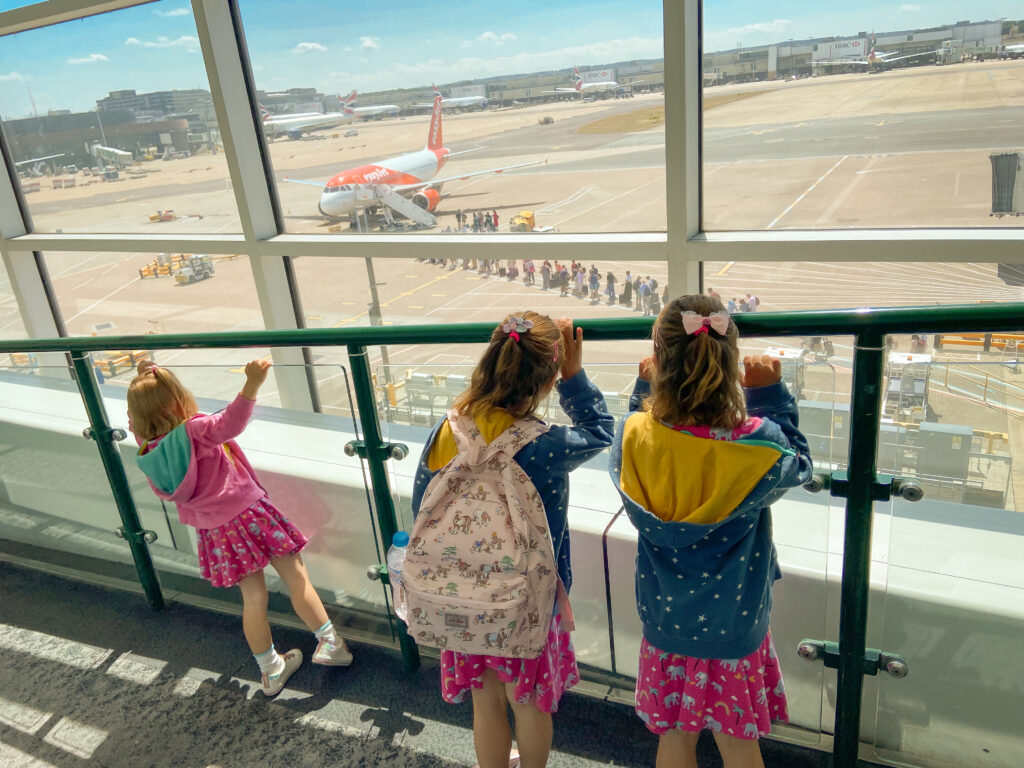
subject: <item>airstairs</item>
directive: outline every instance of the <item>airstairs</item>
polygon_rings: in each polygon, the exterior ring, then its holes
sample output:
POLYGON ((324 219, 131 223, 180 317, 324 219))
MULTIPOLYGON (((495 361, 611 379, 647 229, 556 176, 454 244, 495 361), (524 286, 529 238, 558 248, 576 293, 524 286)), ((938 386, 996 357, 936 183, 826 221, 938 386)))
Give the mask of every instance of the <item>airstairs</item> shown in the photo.
POLYGON ((356 198, 369 206, 374 199, 385 207, 385 218, 388 218, 387 213, 394 212, 424 227, 430 228, 436 226, 437 218, 430 212, 422 208, 403 196, 387 185, 360 185, 356 191, 356 198))

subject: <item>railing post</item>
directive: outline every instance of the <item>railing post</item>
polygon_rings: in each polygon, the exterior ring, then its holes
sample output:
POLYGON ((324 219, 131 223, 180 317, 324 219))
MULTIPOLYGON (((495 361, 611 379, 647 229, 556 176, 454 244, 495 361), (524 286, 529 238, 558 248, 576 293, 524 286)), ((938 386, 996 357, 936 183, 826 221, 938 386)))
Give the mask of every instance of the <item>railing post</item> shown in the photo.
MULTIPOLYGON (((379 529, 385 548, 389 545, 398 528, 390 487, 385 467, 388 453, 381 436, 376 400, 373 391, 366 346, 361 345, 348 345, 348 353, 362 433, 370 475, 379 529)), ((406 632, 404 623, 400 619, 399 640, 405 671, 410 672, 419 668, 420 660, 418 648, 411 636, 406 632)))
POLYGON ((123 525, 121 533, 129 544, 140 582, 151 605, 156 611, 165 607, 158 579, 147 543, 147 532, 143 530, 121 459, 102 401, 97 380, 88 353, 74 350, 71 354, 78 387, 84 403, 91 428, 91 436, 96 442, 112 493, 123 525))
POLYGON ((882 410, 882 383, 884 364, 884 335, 876 331, 867 331, 856 335, 853 368, 852 401, 853 407, 849 451, 848 479, 849 483, 846 508, 840 614, 838 679, 833 754, 833 768, 856 768, 861 715, 869 588, 870 551, 873 507, 873 491, 876 481, 876 453, 882 410))

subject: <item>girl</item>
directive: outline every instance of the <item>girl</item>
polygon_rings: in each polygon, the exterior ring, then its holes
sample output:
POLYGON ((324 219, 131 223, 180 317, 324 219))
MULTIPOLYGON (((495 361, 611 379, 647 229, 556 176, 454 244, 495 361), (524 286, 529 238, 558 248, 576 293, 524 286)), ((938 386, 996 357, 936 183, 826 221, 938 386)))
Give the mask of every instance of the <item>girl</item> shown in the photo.
MULTIPOLYGON (((454 411, 473 416, 484 440, 490 443, 520 418, 532 417, 553 388, 557 386, 561 406, 572 421, 573 427, 555 426, 516 453, 514 459, 541 493, 560 579, 567 591, 572 582, 567 519, 568 473, 611 444, 613 421, 600 391, 590 382, 582 368, 582 328, 574 332, 570 319, 554 321, 533 311, 508 317, 492 331, 490 342, 472 376, 470 386, 454 403, 454 411)), ((471 690, 474 720, 474 740, 480 768, 542 768, 546 763, 552 740, 551 713, 556 712, 561 695, 580 680, 570 637, 571 616, 561 616, 557 601, 545 648, 536 659, 463 654, 445 650, 441 654, 441 693, 448 703, 460 703, 471 690), (518 753, 511 752, 512 735, 507 716, 508 705, 513 709, 518 753)), ((457 446, 446 418, 433 429, 420 460, 411 507, 418 512, 424 492, 433 475, 457 455, 457 446)))
POLYGON ((296 648, 280 656, 274 648, 267 614, 268 596, 263 570, 269 563, 288 587, 295 612, 315 634, 317 646, 312 663, 347 667, 353 658, 343 639, 338 636, 311 582, 299 552, 308 541, 272 504, 241 449, 233 438, 241 433, 252 414, 257 391, 267 377, 270 363, 259 359, 245 365, 246 382, 238 396, 224 410, 212 415, 199 414, 195 399, 170 371, 143 360, 127 394, 129 426, 140 446, 136 460, 159 498, 176 502, 181 522, 196 527, 200 572, 214 587, 240 586, 243 600, 243 632, 262 674, 262 691, 267 697, 276 695, 302 663, 302 652, 296 648))
POLYGON ((770 505, 790 488, 809 481, 812 469, 806 439, 798 430, 796 404, 782 382, 780 361, 765 357, 744 359, 745 372, 740 373, 737 329, 719 300, 706 296, 682 296, 666 304, 653 327, 654 355, 642 361, 627 416, 616 434, 610 472, 638 534, 636 589, 643 632, 636 691, 637 713, 651 731, 660 735, 657 768, 696 767, 696 746, 700 729, 712 729, 726 768, 763 766, 757 739, 770 731, 770 719, 788 720, 782 678, 768 626, 772 583, 781 576, 772 539, 770 505))

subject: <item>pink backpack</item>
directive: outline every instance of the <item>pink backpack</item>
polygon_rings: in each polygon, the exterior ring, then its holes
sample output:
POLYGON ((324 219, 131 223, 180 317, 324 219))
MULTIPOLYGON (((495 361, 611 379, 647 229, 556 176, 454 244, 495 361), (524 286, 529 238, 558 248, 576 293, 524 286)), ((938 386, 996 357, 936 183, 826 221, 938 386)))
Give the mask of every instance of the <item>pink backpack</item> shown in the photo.
POLYGON ((519 419, 488 446, 471 416, 448 412, 448 422, 460 452, 434 476, 426 489, 413 528, 402 574, 407 608, 408 631, 419 644, 465 653, 522 658, 538 657, 545 646, 558 583, 554 551, 540 494, 513 457, 521 448, 548 430, 548 426, 534 419, 519 419))

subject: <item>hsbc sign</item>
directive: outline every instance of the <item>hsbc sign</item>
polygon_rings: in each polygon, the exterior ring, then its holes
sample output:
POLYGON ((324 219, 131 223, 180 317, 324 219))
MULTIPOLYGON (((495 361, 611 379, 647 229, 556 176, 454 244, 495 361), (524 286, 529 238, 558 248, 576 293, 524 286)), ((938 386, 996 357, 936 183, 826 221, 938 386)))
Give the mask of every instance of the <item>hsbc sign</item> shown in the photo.
POLYGON ((812 49, 812 60, 825 60, 847 58, 863 58, 867 53, 868 48, 866 37, 857 39, 815 44, 812 49))

